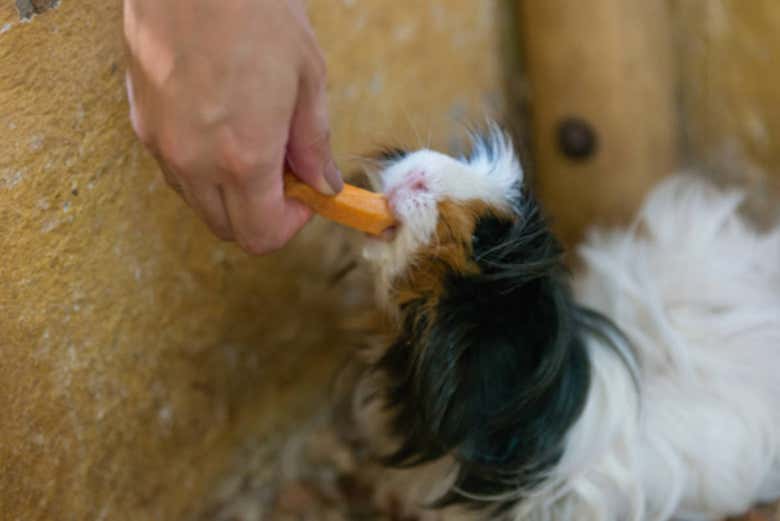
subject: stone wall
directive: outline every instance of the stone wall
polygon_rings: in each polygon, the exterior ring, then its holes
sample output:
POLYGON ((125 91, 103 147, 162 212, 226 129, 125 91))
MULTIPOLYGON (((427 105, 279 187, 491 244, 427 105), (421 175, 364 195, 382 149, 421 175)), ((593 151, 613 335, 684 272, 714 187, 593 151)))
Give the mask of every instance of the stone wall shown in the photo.
MULTIPOLYGON (((312 397, 322 396, 333 370, 348 351, 338 320, 363 301, 364 289, 357 280, 332 287, 328 280, 348 259, 334 243, 339 230, 317 222, 283 252, 267 258, 250 258, 232 245, 219 243, 164 184, 153 162, 133 137, 127 121, 119 0, 17 1, 0 2, 0 511, 3 519, 44 520, 175 520, 199 509, 199 500, 217 479, 244 438, 272 436, 312 411, 312 397)), ((344 170, 355 167, 354 157, 386 142, 456 144, 461 134, 458 124, 501 110, 503 80, 498 52, 499 2, 390 0, 353 1, 309 1, 312 18, 328 57, 335 151, 344 170)))

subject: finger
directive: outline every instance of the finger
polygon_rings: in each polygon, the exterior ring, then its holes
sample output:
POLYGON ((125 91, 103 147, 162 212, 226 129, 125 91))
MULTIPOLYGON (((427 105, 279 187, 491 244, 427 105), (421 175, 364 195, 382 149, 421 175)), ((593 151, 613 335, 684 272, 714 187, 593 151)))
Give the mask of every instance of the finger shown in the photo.
POLYGON ((187 204, 192 208, 201 219, 205 221, 214 234, 222 240, 233 240, 233 232, 226 210, 220 187, 200 182, 187 182, 185 177, 178 174, 176 170, 158 157, 158 164, 167 184, 184 199, 187 204))
POLYGON ((204 183, 189 183, 183 191, 187 194, 186 198, 190 204, 207 224, 213 233, 221 239, 227 241, 234 240, 234 235, 231 223, 227 213, 221 187, 204 183))
MULTIPOLYGON (((223 193, 228 217, 232 225, 236 241, 247 251, 254 254, 265 254, 280 249, 302 228, 311 217, 312 212, 302 204, 284 197, 282 191, 281 167, 278 175, 273 175, 270 186, 262 190, 257 187, 230 185, 224 186, 223 193)), ((269 179, 268 175, 260 175, 259 178, 269 179)))
POLYGON ((330 131, 323 65, 323 71, 319 72, 313 70, 303 75, 296 106, 291 123, 287 154, 287 159, 294 173, 303 181, 319 192, 330 195, 340 192, 343 187, 341 175, 332 156, 330 142, 330 131))
POLYGON ((172 167, 168 166, 157 154, 152 154, 156 159, 159 166, 161 172, 168 186, 176 192, 181 195, 183 194, 183 187, 172 167))

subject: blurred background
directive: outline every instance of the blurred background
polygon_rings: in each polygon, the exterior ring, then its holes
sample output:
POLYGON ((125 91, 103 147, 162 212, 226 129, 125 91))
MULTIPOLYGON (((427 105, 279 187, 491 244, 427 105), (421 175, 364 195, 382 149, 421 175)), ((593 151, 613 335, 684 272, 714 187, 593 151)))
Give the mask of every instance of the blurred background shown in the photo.
MULTIPOLYGON (((251 258, 233 246, 219 242, 164 183, 153 161, 133 137, 127 118, 119 0, 3 0, 0 4, 0 515, 4 519, 186 520, 206 510, 215 497, 241 486, 232 478, 243 465, 264 466, 290 431, 321 408, 333 373, 353 347, 343 319, 369 303, 368 281, 359 272, 333 283, 356 256, 349 233, 318 220, 280 254, 251 258)), ((590 224, 614 225, 628 220, 650 187, 666 175, 684 168, 749 187, 752 213, 761 221, 777 214, 780 191, 780 63, 780 4, 773 0, 338 0, 309 0, 309 11, 328 61, 335 153, 347 173, 360 167, 359 157, 381 145, 430 146, 453 152, 464 148, 464 126, 496 118, 514 133, 531 180, 567 246, 574 247, 590 224)))

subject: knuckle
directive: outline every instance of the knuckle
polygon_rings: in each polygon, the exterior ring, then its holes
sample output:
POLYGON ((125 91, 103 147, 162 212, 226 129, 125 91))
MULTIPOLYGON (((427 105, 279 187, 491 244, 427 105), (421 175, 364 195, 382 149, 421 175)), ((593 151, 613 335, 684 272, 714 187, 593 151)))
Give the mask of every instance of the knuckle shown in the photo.
POLYGON ((248 252, 255 255, 262 255, 274 252, 283 248, 287 244, 287 239, 277 234, 259 233, 260 232, 246 235, 238 241, 242 248, 248 252))
POLYGON ((280 168, 283 159, 282 155, 269 152, 267 148, 242 144, 232 133, 228 133, 220 138, 217 145, 217 162, 220 169, 226 171, 232 180, 240 184, 245 183, 257 174, 280 168))
POLYGON ((194 147, 182 146, 179 141, 172 139, 162 139, 157 144, 158 154, 165 163, 171 167, 175 171, 181 174, 185 174, 191 171, 196 162, 194 154, 194 147))
POLYGON ((210 226, 213 233, 220 239, 224 241, 229 241, 233 239, 233 235, 230 229, 226 225, 220 224, 213 224, 210 226))
POLYGON ((249 253, 255 255, 262 255, 274 251, 271 244, 270 244, 264 240, 253 239, 252 238, 239 241, 242 248, 249 253))
POLYGON ((310 147, 320 150, 323 152, 329 147, 331 137, 331 133, 330 129, 326 127, 319 130, 313 138, 310 147))
POLYGON ((187 174, 190 170, 191 164, 188 160, 180 156, 172 155, 166 155, 165 160, 166 164, 170 166, 173 175, 180 176, 186 178, 187 174))
POLYGON ((322 128, 314 131, 309 135, 303 136, 291 143, 291 151, 297 156, 297 160, 304 162, 321 163, 330 150, 330 132, 329 128, 322 128))
POLYGON ((220 152, 218 161, 221 170, 226 171, 231 180, 240 184, 247 183, 259 166, 254 158, 243 155, 226 152, 220 152))

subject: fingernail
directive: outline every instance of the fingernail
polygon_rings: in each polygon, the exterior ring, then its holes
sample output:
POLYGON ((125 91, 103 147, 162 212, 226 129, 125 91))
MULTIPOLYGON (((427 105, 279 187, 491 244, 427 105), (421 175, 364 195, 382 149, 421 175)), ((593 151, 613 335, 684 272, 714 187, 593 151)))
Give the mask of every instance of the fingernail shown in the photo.
POLYGON ((332 196, 337 194, 330 186, 323 177, 319 177, 314 180, 313 188, 320 193, 327 196, 332 196))
POLYGON ((339 193, 343 188, 344 184, 340 173, 334 161, 331 159, 326 166, 324 170, 324 176, 327 183, 334 193, 339 193))

